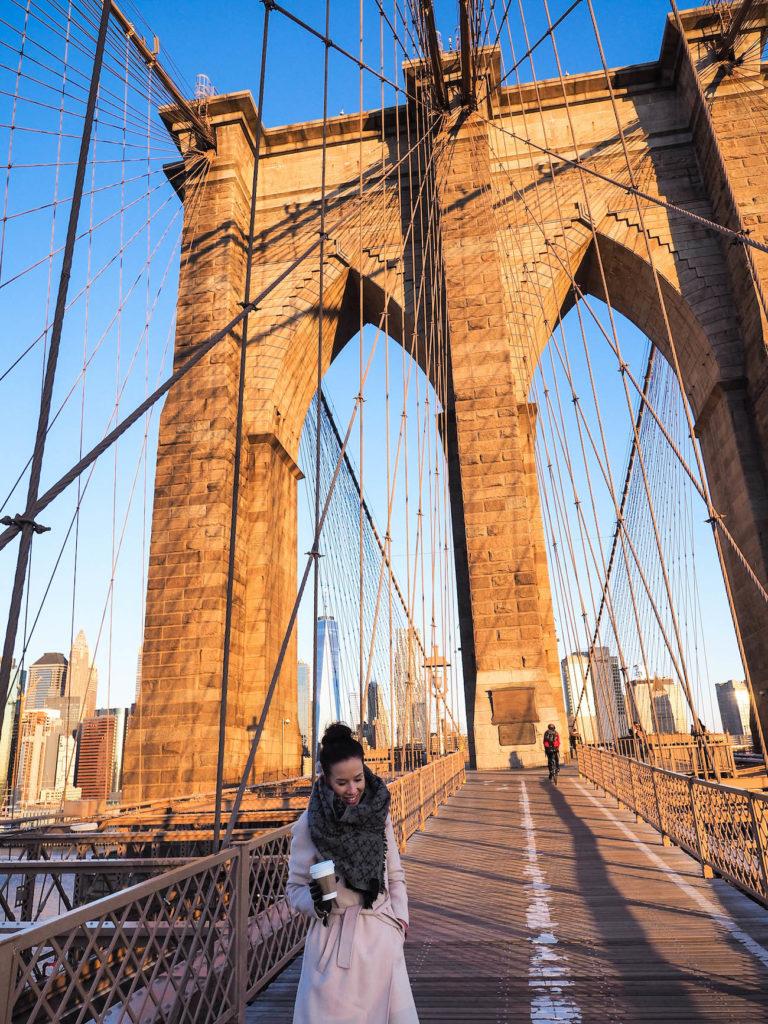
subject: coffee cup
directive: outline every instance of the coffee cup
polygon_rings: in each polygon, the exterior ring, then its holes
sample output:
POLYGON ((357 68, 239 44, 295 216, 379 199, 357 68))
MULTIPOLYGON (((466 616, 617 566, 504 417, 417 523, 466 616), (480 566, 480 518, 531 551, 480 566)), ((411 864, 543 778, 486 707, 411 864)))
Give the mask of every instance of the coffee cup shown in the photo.
POLYGON ((323 902, 329 902, 337 897, 335 867, 333 860, 327 860, 310 865, 310 875, 312 879, 318 883, 323 894, 323 902))

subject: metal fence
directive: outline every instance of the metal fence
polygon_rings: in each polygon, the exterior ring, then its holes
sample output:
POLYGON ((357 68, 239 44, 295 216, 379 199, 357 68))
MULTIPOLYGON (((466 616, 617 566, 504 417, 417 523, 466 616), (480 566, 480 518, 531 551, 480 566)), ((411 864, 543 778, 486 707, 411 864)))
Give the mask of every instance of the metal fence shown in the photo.
POLYGON ((707 874, 715 873, 727 879, 768 907, 768 795, 743 790, 657 768, 607 749, 585 746, 578 749, 579 772, 657 829, 667 841, 671 841, 699 860, 707 874))
MULTIPOLYGON (((71 1021, 194 1024, 218 1024, 243 1019, 245 1005, 302 947, 307 921, 292 912, 285 897, 291 829, 288 825, 245 843, 190 862, 49 921, 36 924, 0 940, 0 1024, 66 1024, 71 1021)), ((465 782, 463 753, 446 756, 390 783, 392 819, 400 846, 465 782)))
POLYGON ((643 740, 636 738, 619 738, 615 745, 617 751, 624 756, 637 759, 674 772, 692 773, 706 777, 716 772, 721 775, 734 776, 736 772, 734 755, 729 736, 722 734, 707 733, 705 742, 700 738, 695 739, 686 734, 651 734, 646 735, 643 740))

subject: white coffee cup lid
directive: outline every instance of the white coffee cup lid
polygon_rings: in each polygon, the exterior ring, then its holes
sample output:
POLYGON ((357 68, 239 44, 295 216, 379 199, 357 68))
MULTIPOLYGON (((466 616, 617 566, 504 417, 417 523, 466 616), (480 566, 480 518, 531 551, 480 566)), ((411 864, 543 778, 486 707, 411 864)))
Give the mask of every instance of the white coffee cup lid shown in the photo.
POLYGON ((314 879, 327 876, 335 873, 335 866, 333 860, 325 860, 311 865, 310 870, 310 876, 314 879))

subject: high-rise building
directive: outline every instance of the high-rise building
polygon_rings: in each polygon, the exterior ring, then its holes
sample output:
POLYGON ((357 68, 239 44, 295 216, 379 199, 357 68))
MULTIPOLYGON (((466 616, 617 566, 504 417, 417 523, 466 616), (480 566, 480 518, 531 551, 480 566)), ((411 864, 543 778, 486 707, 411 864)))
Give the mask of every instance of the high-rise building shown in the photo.
POLYGON ((589 671, 589 659, 587 653, 573 652, 561 660, 561 671, 566 708, 569 722, 576 716, 576 727, 584 743, 598 743, 601 738, 599 732, 594 690, 589 671))
POLYGON ((33 804, 38 802, 42 790, 52 788, 55 780, 56 762, 58 751, 58 738, 61 733, 60 714, 57 709, 32 709, 24 711, 21 717, 17 782, 19 801, 23 804, 33 804))
POLYGON ((731 679, 715 685, 722 723, 723 731, 735 737, 750 735, 750 692, 745 680, 735 680, 731 679))
POLYGON ((309 730, 309 725, 311 718, 311 706, 312 702, 311 685, 311 668, 306 662, 298 661, 297 684, 298 712, 299 731, 306 746, 310 741, 309 730))
POLYGON ((378 746, 380 729, 379 722, 380 707, 379 702, 379 690, 378 685, 375 679, 371 679, 368 684, 366 721, 364 725, 364 735, 372 748, 378 746))
POLYGON ((379 694, 378 685, 375 679, 371 679, 368 686, 367 703, 367 718, 369 723, 375 722, 379 717, 379 694))
POLYGON ((116 715, 109 713, 105 713, 85 720, 80 724, 75 783, 81 790, 84 799, 107 799, 112 791, 115 761, 117 725, 116 715))
POLYGON ((65 691, 68 663, 66 658, 63 654, 56 652, 47 652, 29 667, 25 706, 26 710, 32 710, 46 708, 59 708, 61 699, 65 691))
POLYGON ((10 682, 4 710, 2 726, 0 730, 0 806, 6 803, 12 782, 13 771, 15 763, 15 755, 21 695, 26 677, 26 672, 17 668, 15 659, 11 667, 10 682))
POLYGON ((93 717, 96 705, 98 682, 98 672, 91 659, 88 645, 84 631, 80 630, 75 639, 72 646, 62 708, 62 717, 74 730, 82 720, 93 717))
POLYGON ((627 717, 625 698, 618 658, 606 647, 594 647, 592 654, 592 673, 594 678, 595 700, 601 733, 604 740, 613 740, 627 733, 629 725, 627 717))
POLYGON ((686 705, 682 689, 676 681, 667 677, 655 677, 651 679, 637 679, 632 681, 633 698, 642 728, 648 733, 683 733, 688 731, 686 705))
POLYGON ((618 658, 606 647, 595 647, 592 651, 591 666, 588 652, 573 652, 561 660, 561 670, 567 715, 571 720, 579 709, 576 726, 584 743, 609 742, 626 733, 629 725, 618 658))
POLYGON ((118 708, 100 709, 94 713, 97 718, 109 716, 115 718, 115 730, 114 753, 111 778, 110 793, 115 795, 122 789, 122 771, 127 727, 131 709, 120 707, 118 708))
POLYGON ((399 744, 413 743, 426 745, 426 675, 415 629, 411 627, 404 627, 397 630, 397 636, 394 661, 394 681, 397 706, 397 732, 399 744))
POLYGON ((318 690, 317 703, 317 727, 316 731, 317 743, 321 739, 325 729, 329 724, 342 719, 340 664, 338 624, 333 616, 322 616, 317 619, 317 651, 318 663, 317 686, 318 690))
POLYGON ((45 785, 40 789, 39 799, 41 803, 56 803, 64 799, 79 799, 81 795, 80 790, 74 787, 76 748, 76 741, 73 735, 65 732, 63 724, 60 720, 59 729, 53 729, 47 740, 44 777, 45 785))

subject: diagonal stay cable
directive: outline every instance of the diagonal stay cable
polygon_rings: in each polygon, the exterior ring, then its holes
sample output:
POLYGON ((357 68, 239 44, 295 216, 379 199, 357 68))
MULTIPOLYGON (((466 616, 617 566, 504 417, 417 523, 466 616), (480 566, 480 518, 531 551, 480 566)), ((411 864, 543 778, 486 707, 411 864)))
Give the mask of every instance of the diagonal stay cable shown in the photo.
MULTIPOLYGON (((50 344, 41 393, 35 445, 28 488, 27 509, 37 503, 47 431, 73 260, 88 155, 90 148, 110 12, 109 0, 103 0, 96 49, 93 61, 87 108, 83 126, 64 251, 50 344)), ((22 531, 9 609, 7 626, 0 668, 0 725, 3 718, 10 677, 12 656, 15 645, 24 586, 34 534, 41 528, 34 523, 35 513, 17 517, 13 535, 22 531)))
POLYGON ((633 185, 622 182, 591 167, 581 157, 571 158, 522 136, 479 114, 485 123, 521 143, 571 167, 576 168, 587 174, 619 189, 627 195, 631 195, 684 217, 698 224, 705 229, 728 238, 735 242, 768 254, 768 244, 751 238, 744 232, 727 227, 681 206, 645 192, 633 185))
MULTIPOLYGON (((234 317, 223 327, 199 345, 196 351, 167 379, 66 473, 42 495, 28 505, 24 512, 7 523, 0 520, 7 528, 0 535, 0 551, 23 529, 24 520, 36 517, 93 462, 114 444, 117 439, 139 419, 215 347, 225 338, 282 283, 320 247, 321 241, 319 236, 284 270, 260 292, 234 317)), ((412 151, 423 139, 419 139, 404 156, 389 168, 382 180, 399 170, 412 151)), ((353 208, 331 227, 332 234, 341 229, 356 212, 353 208)), ((424 136, 432 130, 429 125, 425 130, 424 136)))

